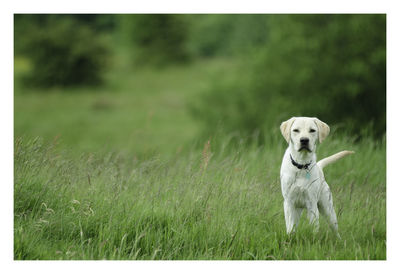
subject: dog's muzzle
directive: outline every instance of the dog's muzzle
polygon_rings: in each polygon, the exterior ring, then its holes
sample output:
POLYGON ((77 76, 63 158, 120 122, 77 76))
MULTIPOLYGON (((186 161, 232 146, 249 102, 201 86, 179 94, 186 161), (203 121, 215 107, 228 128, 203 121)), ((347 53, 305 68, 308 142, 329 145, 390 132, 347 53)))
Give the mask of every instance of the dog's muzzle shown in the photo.
POLYGON ((310 148, 309 147, 309 138, 302 137, 301 139, 300 137, 300 147, 298 151, 307 150, 305 151, 311 152, 310 148))

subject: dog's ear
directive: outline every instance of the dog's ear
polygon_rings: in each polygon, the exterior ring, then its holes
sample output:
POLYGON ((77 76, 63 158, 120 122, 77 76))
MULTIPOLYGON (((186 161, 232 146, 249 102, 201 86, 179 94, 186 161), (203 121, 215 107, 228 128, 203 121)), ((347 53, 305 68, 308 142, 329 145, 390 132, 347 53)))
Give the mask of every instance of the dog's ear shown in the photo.
POLYGON ((280 128, 282 134, 285 139, 289 144, 290 140, 290 130, 293 123, 296 118, 294 117, 293 117, 288 120, 284 122, 281 123, 280 128))
POLYGON ((318 128, 319 138, 319 142, 322 143, 325 138, 329 135, 330 131, 330 130, 329 126, 325 123, 321 121, 317 118, 314 118, 314 120, 318 128))

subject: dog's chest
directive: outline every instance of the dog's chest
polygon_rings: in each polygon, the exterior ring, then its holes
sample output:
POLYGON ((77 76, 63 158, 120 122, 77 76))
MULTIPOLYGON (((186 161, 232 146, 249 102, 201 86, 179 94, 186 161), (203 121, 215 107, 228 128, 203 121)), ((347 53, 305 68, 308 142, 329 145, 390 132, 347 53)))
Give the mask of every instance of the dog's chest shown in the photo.
POLYGON ((318 186, 318 175, 313 172, 309 172, 305 170, 302 170, 295 173, 291 179, 290 187, 288 189, 288 196, 294 203, 298 207, 305 207, 308 200, 309 201, 315 199, 318 192, 317 190, 318 186))

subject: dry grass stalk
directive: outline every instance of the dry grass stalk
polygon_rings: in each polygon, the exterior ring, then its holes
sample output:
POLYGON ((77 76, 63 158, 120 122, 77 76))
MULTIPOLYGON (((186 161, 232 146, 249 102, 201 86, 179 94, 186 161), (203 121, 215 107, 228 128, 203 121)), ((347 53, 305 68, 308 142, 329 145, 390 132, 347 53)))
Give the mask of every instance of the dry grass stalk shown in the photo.
POLYGON ((207 168, 209 161, 211 157, 210 140, 210 138, 204 146, 202 153, 202 164, 201 166, 202 172, 206 172, 205 171, 207 168))

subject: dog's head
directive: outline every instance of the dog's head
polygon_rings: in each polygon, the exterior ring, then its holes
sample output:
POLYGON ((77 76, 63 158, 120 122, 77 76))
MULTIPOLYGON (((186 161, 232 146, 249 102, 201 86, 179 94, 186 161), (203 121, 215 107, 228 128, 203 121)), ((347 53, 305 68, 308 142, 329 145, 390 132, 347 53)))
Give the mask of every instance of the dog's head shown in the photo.
POLYGON ((292 144, 294 150, 300 152, 314 152, 316 148, 317 139, 321 143, 328 135, 330 131, 329 126, 325 123, 316 118, 304 117, 293 117, 288 120, 282 123, 280 127, 281 132, 287 142, 292 144))

